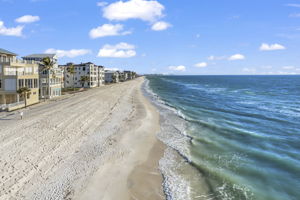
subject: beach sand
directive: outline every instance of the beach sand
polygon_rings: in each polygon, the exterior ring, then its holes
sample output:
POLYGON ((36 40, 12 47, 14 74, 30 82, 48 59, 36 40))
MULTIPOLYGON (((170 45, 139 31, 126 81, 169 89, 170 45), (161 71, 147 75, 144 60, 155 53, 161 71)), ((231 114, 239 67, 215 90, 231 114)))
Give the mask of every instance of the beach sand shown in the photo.
POLYGON ((162 177, 158 169, 158 163, 164 152, 164 145, 156 138, 156 134, 159 130, 159 115, 156 110, 142 94, 140 89, 144 79, 140 78, 126 82, 93 89, 84 92, 66 96, 62 98, 37 105, 23 110, 25 119, 21 120, 17 111, 5 115, 1 112, 0 119, 0 176, 1 182, 0 199, 93 199, 109 200, 118 199, 165 199, 162 188, 162 177))

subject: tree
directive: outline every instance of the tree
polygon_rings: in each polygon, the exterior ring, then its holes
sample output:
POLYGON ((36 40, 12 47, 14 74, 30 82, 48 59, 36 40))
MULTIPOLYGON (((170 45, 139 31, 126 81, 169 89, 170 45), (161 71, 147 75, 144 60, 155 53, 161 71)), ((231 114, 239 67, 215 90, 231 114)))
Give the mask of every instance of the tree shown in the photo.
POLYGON ((136 72, 132 72, 132 77, 135 78, 136 78, 136 74, 137 76, 136 72))
POLYGON ((68 73, 72 74, 73 84, 73 92, 75 89, 75 82, 74 77, 76 73, 75 68, 73 64, 70 64, 67 68, 68 73))
POLYGON ((44 71, 48 72, 46 73, 49 74, 49 76, 47 76, 48 84, 48 95, 50 96, 50 72, 52 72, 52 78, 56 78, 54 77, 56 76, 54 70, 53 71, 54 62, 48 57, 44 57, 46 58, 43 58, 40 64, 42 65, 42 70, 41 68, 42 73, 44 71))
POLYGON ((120 73, 119 76, 119 80, 123 82, 124 80, 125 82, 125 77, 124 73, 120 73))
POLYGON ((90 80, 88 76, 81 76, 80 81, 82 85, 83 88, 86 81, 87 82, 90 80))
POLYGON ((21 87, 23 88, 19 88, 17 91, 17 93, 18 93, 20 97, 24 97, 25 105, 26 108, 27 106, 27 98, 31 93, 31 89, 30 89, 27 87, 21 87))
POLYGON ((116 74, 113 74, 112 77, 112 82, 115 83, 116 83, 117 78, 116 74))

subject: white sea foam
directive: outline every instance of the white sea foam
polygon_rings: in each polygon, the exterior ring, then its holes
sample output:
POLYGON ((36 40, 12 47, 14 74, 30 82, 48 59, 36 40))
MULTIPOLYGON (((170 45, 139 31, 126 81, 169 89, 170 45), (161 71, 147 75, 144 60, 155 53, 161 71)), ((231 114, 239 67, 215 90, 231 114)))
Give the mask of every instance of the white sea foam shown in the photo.
POLYGON ((161 130, 158 135, 158 138, 168 146, 169 146, 166 150, 164 156, 160 161, 159 168, 164 177, 164 190, 168 200, 180 200, 184 199, 187 200, 191 199, 190 196, 190 185, 189 181, 184 178, 178 171, 179 166, 178 159, 174 159, 178 153, 183 157, 178 158, 185 162, 185 158, 190 161, 190 155, 188 145, 189 147, 190 139, 186 134, 186 123, 184 114, 174 108, 169 106, 162 100, 150 89, 148 80, 146 80, 143 88, 146 94, 158 109, 160 111, 161 119, 161 130))
POLYGON ((164 157, 160 160, 159 164, 159 168, 163 174, 164 178, 164 191, 168 200, 187 200, 192 199, 190 193, 191 195, 191 190, 190 183, 183 177, 179 174, 177 170, 180 168, 180 163, 176 157, 176 152, 174 152, 171 148, 167 148, 164 154, 164 157))

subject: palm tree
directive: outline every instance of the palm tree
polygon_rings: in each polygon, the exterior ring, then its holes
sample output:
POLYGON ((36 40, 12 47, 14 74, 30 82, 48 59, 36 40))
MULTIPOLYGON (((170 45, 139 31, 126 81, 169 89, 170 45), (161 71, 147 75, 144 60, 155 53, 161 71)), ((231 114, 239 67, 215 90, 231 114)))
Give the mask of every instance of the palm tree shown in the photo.
POLYGON ((119 76, 119 81, 124 82, 125 81, 125 77, 124 73, 120 73, 119 76))
POLYGON ((136 72, 132 72, 132 77, 135 78, 136 78, 136 74, 137 76, 136 72))
POLYGON ((117 77, 115 73, 114 75, 113 73, 112 78, 113 83, 117 83, 116 82, 117 77))
POLYGON ((56 76, 54 70, 53 71, 54 62, 48 57, 44 57, 46 58, 43 58, 40 64, 42 65, 42 70, 41 68, 42 73, 44 71, 48 72, 46 73, 49 74, 49 76, 47 76, 48 82, 48 95, 50 96, 50 72, 52 72, 52 78, 56 78, 54 77, 56 76))
POLYGON ((23 88, 19 88, 17 91, 17 93, 18 93, 20 97, 24 97, 25 105, 26 108, 27 106, 27 96, 31 94, 31 89, 30 89, 27 87, 21 87, 23 88))
POLYGON ((80 81, 82 85, 83 88, 86 81, 87 82, 90 80, 88 76, 81 76, 80 81))
POLYGON ((75 85, 74 76, 76 73, 75 68, 73 64, 70 64, 67 68, 68 73, 72 74, 73 82, 73 92, 75 89, 75 85))

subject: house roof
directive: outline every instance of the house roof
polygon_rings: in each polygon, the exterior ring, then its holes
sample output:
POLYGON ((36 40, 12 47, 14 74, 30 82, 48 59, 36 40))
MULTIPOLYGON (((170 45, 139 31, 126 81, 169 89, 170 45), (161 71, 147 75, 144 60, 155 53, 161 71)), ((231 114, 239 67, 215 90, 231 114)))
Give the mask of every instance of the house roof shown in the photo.
POLYGON ((105 73, 116 73, 118 71, 106 70, 105 73))
POLYGON ((55 57, 55 54, 32 54, 30 55, 22 57, 25 58, 44 58, 48 57, 51 58, 55 57))
POLYGON ((9 55, 16 56, 18 55, 14 53, 4 49, 0 48, 0 54, 8 54, 9 55))

